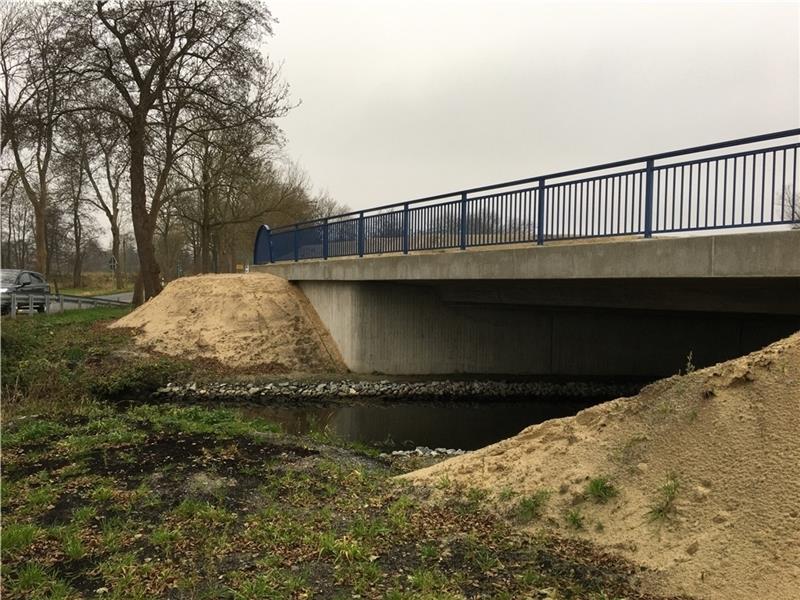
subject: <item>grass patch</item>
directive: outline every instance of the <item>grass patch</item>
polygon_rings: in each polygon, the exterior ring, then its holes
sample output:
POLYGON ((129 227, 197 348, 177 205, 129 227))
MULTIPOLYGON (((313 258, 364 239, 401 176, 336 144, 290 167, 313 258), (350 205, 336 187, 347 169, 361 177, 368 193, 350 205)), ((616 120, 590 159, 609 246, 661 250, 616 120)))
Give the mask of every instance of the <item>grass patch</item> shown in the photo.
MULTIPOLYGON (((3 598, 90 597, 105 586, 109 597, 170 597, 289 598, 306 596, 380 598, 531 597, 547 586, 566 598, 590 597, 598 589, 612 596, 632 596, 626 566, 616 575, 604 561, 602 570, 573 567, 595 562, 594 555, 582 555, 561 543, 548 545, 543 537, 515 536, 509 522, 491 511, 485 489, 449 489, 451 498, 432 502, 415 489, 392 481, 393 468, 358 451, 275 434, 258 436, 268 425, 234 411, 197 406, 140 405, 114 411, 92 403, 64 419, 65 429, 60 435, 48 424, 28 428, 40 445, 35 455, 11 451, 4 458, 4 490, 14 489, 14 500, 3 509, 3 598)), ((541 490, 515 503, 516 517, 525 522, 541 517, 550 492, 541 490)), ((34 418, 58 424, 51 415, 34 418)))
POLYGON ((538 490, 533 494, 525 497, 519 500, 513 512, 513 515, 517 521, 524 524, 536 520, 542 516, 545 506, 551 494, 548 490, 538 490))
POLYGON ((565 521, 572 529, 577 530, 584 530, 584 517, 579 509, 575 508, 568 511, 565 515, 565 521))
MULTIPOLYGON (((552 588, 554 597, 583 598, 607 592, 608 597, 639 597, 629 579, 629 566, 598 559, 589 549, 516 534, 508 521, 492 511, 485 489, 463 489, 445 479, 434 496, 392 479, 399 472, 371 448, 348 445, 323 434, 299 439, 281 434, 275 427, 234 410, 184 405, 134 403, 116 406, 102 401, 109 396, 178 380, 196 366, 139 356, 132 347, 128 332, 106 329, 103 323, 126 312, 117 308, 89 310, 2 322, 4 416, 13 419, 3 426, 2 599, 96 597, 98 589, 108 588, 108 598, 298 598, 392 598, 535 597, 542 588, 552 588)), ((543 515, 549 492, 542 490, 524 498, 501 492, 519 521, 529 522, 543 515)))
POLYGON ((37 526, 27 523, 3 523, 0 544, 2 547, 2 556, 4 557, 18 553, 30 546, 41 531, 37 526))
POLYGON ((659 488, 655 502, 651 506, 647 514, 651 521, 663 521, 671 517, 675 512, 675 503, 680 487, 680 485, 677 474, 671 472, 667 477, 665 483, 659 488))
POLYGON ((604 504, 618 495, 618 489, 612 484, 608 478, 601 476, 591 479, 588 483, 586 489, 586 495, 595 502, 600 504, 604 504))
MULTIPOLYGON (((113 398, 124 394, 150 391, 164 384, 169 380, 178 381, 186 377, 192 368, 186 361, 146 355, 135 350, 129 332, 109 329, 104 325, 128 313, 130 308, 99 307, 85 310, 74 310, 28 318, 4 319, 0 334, 3 351, 0 360, 3 375, 2 390, 5 419, 33 413, 63 413, 72 411, 91 399, 113 398)), ((57 424, 40 422, 36 431, 23 424, 8 433, 11 444, 25 443, 25 439, 39 439, 59 433, 57 424)))

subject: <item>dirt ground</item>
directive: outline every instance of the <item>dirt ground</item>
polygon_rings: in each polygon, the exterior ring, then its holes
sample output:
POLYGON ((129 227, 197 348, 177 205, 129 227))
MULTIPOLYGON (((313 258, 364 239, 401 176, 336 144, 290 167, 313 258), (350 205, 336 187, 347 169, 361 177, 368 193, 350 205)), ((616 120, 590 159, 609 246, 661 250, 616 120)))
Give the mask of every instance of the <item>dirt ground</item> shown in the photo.
POLYGON ((657 571, 658 592, 716 600, 797 599, 800 588, 800 333, 747 356, 655 383, 634 397, 618 399, 583 411, 573 417, 548 421, 528 428, 516 436, 467 455, 457 457, 405 476, 416 484, 442 491, 453 484, 490 490, 498 510, 508 511, 510 506, 536 508, 536 521, 519 526, 526 530, 553 529, 583 538, 657 571))
POLYGON ((292 284, 283 279, 266 274, 224 274, 181 278, 169 283, 160 294, 111 326, 137 328, 135 338, 138 345, 163 354, 188 358, 213 359, 228 367, 267 373, 333 373, 346 371, 337 347, 305 296, 292 284))

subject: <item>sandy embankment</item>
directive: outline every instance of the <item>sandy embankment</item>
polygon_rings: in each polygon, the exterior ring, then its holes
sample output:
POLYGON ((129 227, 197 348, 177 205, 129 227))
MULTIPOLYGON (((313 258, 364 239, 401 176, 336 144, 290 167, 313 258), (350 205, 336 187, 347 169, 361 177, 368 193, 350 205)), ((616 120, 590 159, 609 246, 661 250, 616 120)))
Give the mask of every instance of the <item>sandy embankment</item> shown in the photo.
POLYGON ((416 484, 430 486, 447 479, 468 486, 489 489, 502 511, 509 508, 498 497, 501 491, 531 494, 540 489, 551 490, 544 517, 531 527, 558 528, 559 533, 582 536, 658 571, 659 592, 682 593, 715 600, 800 599, 800 333, 747 356, 685 375, 662 380, 644 389, 638 396, 615 400, 583 411, 573 417, 548 421, 528 428, 512 438, 405 476, 416 484), (606 504, 598 504, 583 496, 589 478, 608 476, 620 492, 606 504), (667 518, 655 520, 648 514, 661 498, 660 490, 671 475, 679 482, 673 510, 667 518), (584 530, 575 532, 567 527, 564 514, 577 508, 584 517, 584 530))
POLYGON ((190 358, 213 359, 228 367, 267 373, 317 373, 346 371, 337 347, 307 299, 297 287, 283 279, 266 274, 224 274, 180 278, 168 284, 160 294, 111 326, 137 328, 135 338, 137 345, 165 354, 190 358))

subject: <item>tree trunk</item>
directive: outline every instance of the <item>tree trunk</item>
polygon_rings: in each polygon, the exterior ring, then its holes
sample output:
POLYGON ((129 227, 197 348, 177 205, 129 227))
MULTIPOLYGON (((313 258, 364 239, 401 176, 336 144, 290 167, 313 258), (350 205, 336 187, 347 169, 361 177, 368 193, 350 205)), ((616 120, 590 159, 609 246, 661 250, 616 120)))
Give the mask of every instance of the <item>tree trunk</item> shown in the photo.
POLYGON ((207 223, 204 221, 200 227, 201 265, 200 272, 204 274, 209 272, 211 260, 210 259, 211 233, 207 223))
POLYGON ((75 246, 75 253, 72 278, 73 282, 73 287, 78 288, 82 287, 82 255, 81 251, 82 235, 82 230, 80 221, 79 206, 79 198, 73 203, 73 234, 75 246))
POLYGON ((136 306, 143 304, 144 300, 144 294, 141 273, 138 273, 135 280, 132 302, 136 306))
POLYGON ((8 206, 5 207, 7 211, 7 227, 6 231, 7 235, 7 241, 5 247, 4 246, 5 254, 3 265, 7 268, 12 268, 12 262, 11 255, 12 247, 12 226, 13 222, 12 217, 13 197, 9 196, 8 206))
POLYGON ((157 295, 161 290, 160 271, 156 256, 153 242, 154 228, 154 219, 148 214, 145 181, 145 132, 143 115, 135 119, 131 129, 130 136, 131 159, 130 164, 131 214, 140 265, 140 271, 145 301, 157 295))
POLYGON ((78 288, 82 287, 82 257, 80 253, 76 253, 73 268, 73 274, 72 279, 73 283, 73 287, 78 288))
POLYGON ((49 275, 47 242, 46 233, 46 214, 44 202, 38 201, 34 207, 35 233, 36 259, 36 264, 38 271, 42 273, 46 276, 49 275))
POLYGON ((112 256, 114 260, 115 268, 115 288, 118 290, 123 288, 124 284, 123 276, 124 276, 120 253, 120 233, 118 224, 115 222, 111 222, 112 246, 112 256))

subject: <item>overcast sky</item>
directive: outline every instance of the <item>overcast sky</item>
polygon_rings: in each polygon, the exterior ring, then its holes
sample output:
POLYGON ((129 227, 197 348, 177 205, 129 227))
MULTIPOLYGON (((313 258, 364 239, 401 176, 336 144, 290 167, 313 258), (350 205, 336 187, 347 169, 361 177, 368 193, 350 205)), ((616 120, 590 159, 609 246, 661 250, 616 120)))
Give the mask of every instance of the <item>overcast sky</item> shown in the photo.
POLYGON ((353 208, 364 208, 462 188, 800 126, 800 3, 589 3, 440 0, 369 1, 271 0, 268 5, 278 21, 267 51, 274 62, 281 62, 294 99, 303 103, 279 123, 290 140, 286 152, 308 172, 314 184, 353 208))

